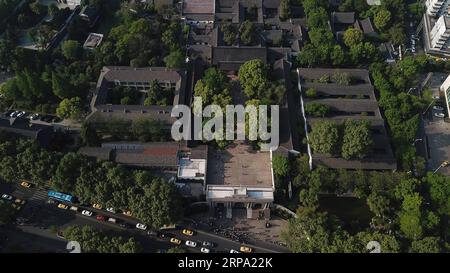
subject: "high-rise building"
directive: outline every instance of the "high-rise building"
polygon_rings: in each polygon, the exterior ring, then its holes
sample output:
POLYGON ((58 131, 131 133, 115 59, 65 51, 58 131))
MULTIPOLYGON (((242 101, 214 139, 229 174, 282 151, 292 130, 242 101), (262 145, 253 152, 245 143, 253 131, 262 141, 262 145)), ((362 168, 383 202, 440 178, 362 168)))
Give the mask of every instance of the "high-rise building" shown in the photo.
POLYGON ((439 17, 442 15, 449 15, 449 10, 450 0, 426 0, 425 5, 426 3, 427 10, 427 14, 434 17, 439 17))
POLYGON ((436 22, 429 34, 430 45, 430 49, 437 50, 443 50, 448 49, 450 41, 450 17, 442 15, 436 22))

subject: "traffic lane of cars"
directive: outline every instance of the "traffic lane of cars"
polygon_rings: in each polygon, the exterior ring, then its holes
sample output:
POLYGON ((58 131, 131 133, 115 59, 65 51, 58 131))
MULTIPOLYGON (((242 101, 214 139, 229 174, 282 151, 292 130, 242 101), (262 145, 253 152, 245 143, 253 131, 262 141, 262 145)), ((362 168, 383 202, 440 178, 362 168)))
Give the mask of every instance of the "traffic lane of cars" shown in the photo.
POLYGON ((192 249, 200 250, 200 252, 207 253, 209 251, 202 251, 202 247, 210 251, 209 252, 230 253, 251 252, 255 252, 255 247, 250 247, 224 238, 203 232, 198 232, 191 229, 177 229, 172 231, 175 238, 181 241, 179 245, 184 245, 192 249), (187 230, 192 231, 194 235, 188 235, 188 232, 183 232, 187 230), (197 243, 194 245, 189 243, 186 245, 188 241, 197 243), (241 251, 241 247, 245 247, 245 251, 241 251))
MULTIPOLYGON (((205 233, 198 233, 192 229, 184 228, 171 229, 169 232, 163 231, 156 231, 148 228, 137 220, 131 217, 126 216, 120 213, 112 213, 107 210, 103 210, 103 208, 97 204, 93 204, 91 207, 83 206, 79 206, 79 209, 83 209, 94 213, 84 217, 94 219, 93 214, 111 217, 116 217, 122 224, 125 223, 129 225, 126 229, 135 233, 143 234, 150 237, 168 242, 175 246, 180 246, 185 248, 192 252, 197 252, 208 253, 213 252, 236 253, 244 252, 245 253, 251 253, 255 251, 255 247, 252 247, 245 245, 223 238, 205 233)), ((105 221, 97 221, 101 223, 105 221)))
MULTIPOLYGON (((77 217, 85 218, 89 221, 115 228, 123 230, 133 231, 135 233, 139 233, 142 235, 149 236, 161 241, 170 242, 171 238, 176 238, 181 241, 178 245, 183 246, 193 252, 201 252, 206 253, 219 251, 222 252, 230 252, 239 250, 241 246, 239 243, 227 240, 225 238, 218 243, 214 242, 218 239, 208 235, 200 234, 190 229, 178 229, 172 230, 175 234, 162 231, 154 231, 150 230, 134 218, 128 217, 118 213, 113 213, 102 209, 98 205, 97 208, 92 207, 76 205, 53 200, 49 199, 54 208, 61 211, 73 211, 77 217), (115 219, 115 221, 107 221, 110 219, 115 219)), ((34 187, 29 187, 16 185, 17 190, 25 195, 27 191, 30 192, 38 190, 34 187)), ((32 193, 28 193, 27 195, 32 195, 32 193)))

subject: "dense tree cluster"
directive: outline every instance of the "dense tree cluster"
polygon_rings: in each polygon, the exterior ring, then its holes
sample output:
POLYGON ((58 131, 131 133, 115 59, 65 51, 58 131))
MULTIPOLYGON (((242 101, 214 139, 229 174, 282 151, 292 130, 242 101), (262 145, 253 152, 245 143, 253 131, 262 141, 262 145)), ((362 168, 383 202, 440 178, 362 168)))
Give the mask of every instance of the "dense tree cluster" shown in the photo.
POLYGON ((71 241, 75 241, 80 242, 81 252, 86 253, 138 253, 142 251, 141 245, 132 238, 124 238, 124 237, 107 234, 103 231, 99 231, 89 226, 85 226, 81 227, 77 226, 70 226, 62 229, 62 234, 66 240, 71 241))
POLYGON ((231 86, 228 78, 225 73, 216 68, 213 67, 206 70, 204 74, 203 78, 197 81, 194 88, 194 92, 195 96, 201 97, 204 105, 216 104, 222 107, 231 104, 232 98, 231 100, 230 90, 231 86))
POLYGON ((82 113, 81 112, 83 108, 82 102, 80 98, 78 97, 74 97, 70 99, 65 99, 61 101, 57 109, 56 108, 56 113, 59 117, 63 118, 78 119, 80 118, 82 113))
POLYGON ((100 204, 104 207, 112 207, 119 210, 126 211, 131 210, 135 216, 146 224, 153 227, 158 228, 164 225, 172 224, 179 220, 182 214, 181 200, 179 194, 175 185, 153 175, 147 171, 132 171, 122 166, 116 165, 110 162, 92 162, 82 155, 74 153, 67 153, 61 160, 51 180, 51 185, 55 190, 72 193, 79 198, 79 202, 86 204, 91 204, 96 203, 100 204))
POLYGON ((99 139, 103 138, 107 138, 110 140, 120 140, 124 141, 137 140, 144 142, 157 141, 166 141, 168 138, 168 133, 161 121, 145 118, 137 119, 131 122, 130 121, 116 118, 112 118, 107 120, 99 118, 98 120, 85 122, 82 128, 90 128, 88 129, 84 129, 81 135, 84 143, 99 143, 99 139))
POLYGON ((386 253, 399 251, 399 244, 394 236, 375 232, 376 233, 362 231, 354 235, 349 234, 346 230, 342 228, 338 219, 326 213, 318 211, 312 208, 305 207, 298 209, 297 218, 290 221, 286 230, 282 233, 282 237, 286 242, 289 249, 295 253, 368 253, 366 247, 368 242, 375 239, 380 242, 382 251, 386 253))
POLYGON ((60 155, 56 153, 40 148, 38 144, 30 140, 25 140, 4 132, 0 132, 0 178, 6 181, 16 181, 20 179, 24 179, 32 181, 40 185, 45 185, 50 179, 55 172, 59 162, 60 155))
POLYGON ((220 29, 223 34, 223 38, 224 42, 228 45, 234 45, 237 39, 238 31, 238 30, 234 25, 230 23, 225 23, 227 24, 223 24, 220 29))
POLYGON ((409 87, 413 87, 419 73, 423 71, 426 65, 427 61, 425 56, 416 57, 408 56, 394 66, 390 67, 379 63, 372 65, 370 69, 374 84, 380 93, 379 103, 384 112, 390 131, 390 135, 394 144, 395 153, 404 170, 413 170, 417 167, 417 163, 421 161, 415 154, 415 149, 411 144, 414 140, 419 129, 420 113, 424 110, 428 103, 427 101, 414 95, 407 93, 409 87))
POLYGON ((86 204, 98 203, 106 207, 111 207, 125 211, 131 210, 136 217, 148 225, 157 228, 165 225, 172 224, 179 220, 182 215, 181 198, 175 185, 155 176, 147 171, 131 170, 110 162, 92 162, 83 155, 71 152, 64 155, 41 148, 33 141, 13 137, 9 134, 1 132, 0 137, 0 178, 5 181, 17 181, 25 179, 44 187, 50 187, 55 190, 72 194, 77 197, 79 202, 86 204))
POLYGON ((272 80, 269 76, 269 67, 260 60, 258 59, 248 61, 241 66, 238 71, 239 81, 244 92, 246 96, 250 99, 257 99, 261 101, 261 104, 271 105, 272 104, 282 104, 284 96, 286 90, 283 82, 279 82, 272 80))
POLYGON ((244 44, 245 45, 252 45, 257 42, 258 36, 257 30, 255 24, 249 20, 245 20, 239 27, 239 34, 240 42, 244 44))
POLYGON ((346 120, 341 126, 331 121, 320 121, 316 122, 309 136, 311 146, 315 152, 319 153, 335 155, 340 154, 344 159, 363 158, 369 153, 373 142, 370 130, 370 122, 366 120, 362 120, 358 121, 354 120, 346 120))
POLYGON ((330 108, 328 105, 317 103, 309 103, 305 105, 305 113, 310 116, 315 117, 324 117, 330 112, 330 108))
POLYGON ((153 66, 161 65, 163 61, 170 67, 175 67, 180 65, 179 60, 184 61, 184 57, 179 47, 180 42, 181 28, 176 21, 170 21, 163 18, 159 14, 155 19, 145 18, 141 18, 137 15, 133 15, 133 17, 126 20, 118 26, 111 29, 108 35, 108 39, 100 47, 97 51, 99 61, 106 65, 129 65, 134 67, 153 66), (168 59, 164 61, 166 55, 168 59))
POLYGON ((146 97, 144 101, 144 105, 146 106, 157 105, 164 106, 171 105, 173 101, 174 95, 174 90, 172 89, 163 88, 158 82, 159 81, 155 80, 150 83, 150 87, 149 88, 146 92, 146 97))
POLYGON ((335 43, 333 35, 329 29, 327 24, 328 20, 328 3, 320 0, 316 5, 316 1, 310 0, 301 0, 308 20, 308 33, 310 38, 310 42, 305 44, 298 56, 296 60, 298 66, 328 66, 332 64, 333 66, 370 64, 381 60, 381 56, 376 44, 378 42, 389 41, 396 45, 403 44, 406 39, 405 28, 406 2, 403 0, 389 0, 385 1, 380 5, 374 5, 370 6, 363 0, 345 0, 338 8, 339 11, 347 11, 355 12, 356 18, 360 19, 371 18, 378 31, 378 35, 374 37, 370 36, 364 37, 363 31, 351 27, 345 31, 343 38, 344 46, 335 43), (394 9, 396 16, 390 14, 394 9))
POLYGON ((412 178, 404 173, 378 172, 340 170, 332 170, 319 166, 310 172, 308 165, 308 158, 304 156, 298 158, 291 166, 294 190, 298 192, 301 205, 297 213, 297 218, 291 220, 282 236, 290 249, 295 252, 367 252, 366 246, 369 241, 374 240, 380 242, 382 252, 416 252, 423 253, 448 251, 450 247, 448 243, 448 224, 450 213, 449 204, 450 192, 448 188, 449 178, 443 175, 430 173, 421 179, 412 178), (374 216, 369 226, 358 224, 344 223, 334 215, 323 213, 320 208, 319 193, 342 193, 353 192, 357 198, 365 200, 370 210, 374 216))

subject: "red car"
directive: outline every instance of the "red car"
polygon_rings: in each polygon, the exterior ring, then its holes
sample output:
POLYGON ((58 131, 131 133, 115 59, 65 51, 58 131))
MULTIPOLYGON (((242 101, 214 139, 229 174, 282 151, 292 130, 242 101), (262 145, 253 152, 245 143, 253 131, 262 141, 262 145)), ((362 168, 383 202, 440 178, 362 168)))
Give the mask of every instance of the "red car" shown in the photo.
POLYGON ((102 221, 106 221, 106 217, 102 215, 97 215, 96 218, 97 220, 102 221))

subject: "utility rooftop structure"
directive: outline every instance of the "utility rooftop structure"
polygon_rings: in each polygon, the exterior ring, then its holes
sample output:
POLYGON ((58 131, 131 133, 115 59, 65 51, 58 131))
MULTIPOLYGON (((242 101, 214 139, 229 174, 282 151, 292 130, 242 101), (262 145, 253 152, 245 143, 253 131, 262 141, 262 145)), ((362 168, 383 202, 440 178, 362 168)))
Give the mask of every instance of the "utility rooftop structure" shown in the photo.
POLYGON ((179 70, 169 69, 162 67, 156 67, 136 68, 120 66, 105 66, 102 70, 97 83, 96 91, 91 101, 91 113, 86 120, 91 121, 102 121, 115 118, 132 121, 138 118, 150 118, 160 121, 167 126, 171 126, 177 117, 171 117, 171 110, 174 105, 184 104, 185 94, 186 70, 179 70), (152 105, 154 106, 134 105, 114 105, 109 103, 109 94, 115 86, 120 86, 129 87, 143 95, 147 91, 154 79, 164 88, 173 90, 174 99, 171 105, 164 106, 152 105))
POLYGON ((322 120, 329 120, 337 123, 341 123, 348 119, 357 120, 368 120, 371 125, 372 136, 374 141, 374 146, 371 152, 363 159, 356 159, 346 160, 340 157, 334 157, 330 155, 320 154, 314 153, 310 154, 313 164, 320 164, 332 168, 376 170, 394 170, 397 168, 396 163, 386 131, 383 118, 382 118, 370 79, 368 71, 361 69, 337 69, 304 68, 298 69, 299 79, 299 85, 305 105, 312 103, 317 103, 329 106, 331 112, 324 118, 306 116, 307 123, 313 131, 316 123, 322 120), (344 74, 351 80, 347 85, 337 82, 333 78, 339 74, 344 74), (314 98, 307 98, 304 93, 311 88, 315 89, 317 94, 314 98))

